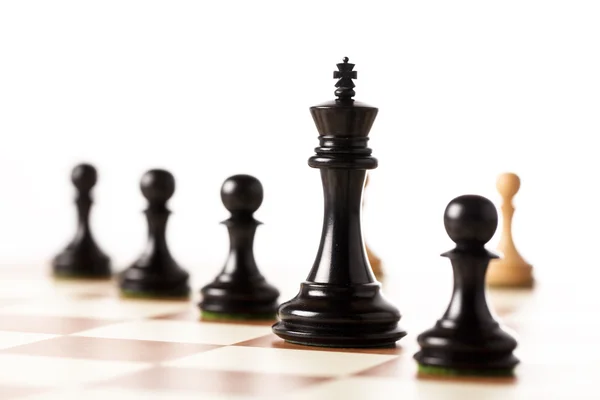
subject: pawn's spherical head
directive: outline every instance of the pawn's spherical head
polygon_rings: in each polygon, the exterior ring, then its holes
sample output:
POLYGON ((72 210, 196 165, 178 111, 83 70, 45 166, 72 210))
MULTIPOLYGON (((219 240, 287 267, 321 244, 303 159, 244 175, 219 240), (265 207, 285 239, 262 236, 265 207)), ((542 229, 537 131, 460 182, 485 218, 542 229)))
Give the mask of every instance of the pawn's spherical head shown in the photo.
POLYGON ((498 223, 498 215, 495 205, 488 199, 478 195, 463 195, 454 199, 447 205, 444 216, 444 223, 446 231, 450 238, 458 245, 468 245, 472 244, 483 245, 489 241, 493 236, 496 230, 498 223))
POLYGON ((225 180, 221 189, 221 198, 224 205, 230 213, 243 212, 253 213, 259 208, 263 200, 263 188, 261 182, 253 176, 240 174, 232 176, 225 180))
POLYGON ((172 174, 166 170, 158 169, 153 169, 146 172, 142 177, 140 185, 144 197, 151 203, 165 203, 173 196, 175 189, 175 180, 172 174))
POLYGON ((86 163, 82 163, 74 167, 72 171, 71 178, 72 182, 79 191, 84 192, 90 191, 94 187, 97 182, 97 172, 95 168, 91 165, 86 163))
POLYGON ((511 173, 504 173, 498 176, 496 184, 497 189, 501 196, 505 198, 511 198, 515 196, 518 191, 520 187, 520 179, 517 174, 511 173))

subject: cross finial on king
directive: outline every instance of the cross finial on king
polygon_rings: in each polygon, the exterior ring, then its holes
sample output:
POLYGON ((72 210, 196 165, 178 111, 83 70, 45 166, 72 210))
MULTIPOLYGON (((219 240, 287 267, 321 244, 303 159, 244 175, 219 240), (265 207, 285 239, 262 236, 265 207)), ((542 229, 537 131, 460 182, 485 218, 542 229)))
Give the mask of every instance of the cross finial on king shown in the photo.
POLYGON ((339 98, 335 101, 342 102, 352 102, 356 91, 352 90, 355 86, 353 80, 357 78, 357 71, 353 71, 355 64, 349 63, 349 57, 343 57, 343 63, 337 64, 338 71, 334 71, 333 75, 334 79, 339 79, 335 86, 336 88, 335 95, 339 98))

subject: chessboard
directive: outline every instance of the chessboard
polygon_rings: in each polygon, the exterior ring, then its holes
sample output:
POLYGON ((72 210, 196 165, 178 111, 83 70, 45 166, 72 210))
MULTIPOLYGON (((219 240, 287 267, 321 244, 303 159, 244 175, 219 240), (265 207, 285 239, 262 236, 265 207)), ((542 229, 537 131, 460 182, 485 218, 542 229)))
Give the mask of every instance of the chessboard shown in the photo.
MULTIPOLYGON (((196 298, 186 301, 166 301, 120 298, 114 280, 85 282, 52 279, 48 268, 1 268, 0 274, 0 399, 50 399, 260 399, 264 398, 297 399, 546 399, 600 398, 596 380, 600 361, 600 352, 594 328, 600 303, 575 291, 559 290, 556 283, 540 280, 532 290, 488 290, 488 297, 495 316, 520 340, 516 354, 521 361, 513 378, 435 378, 419 376, 413 356, 418 349, 415 338, 423 330, 433 325, 447 304, 449 277, 428 288, 439 296, 420 296, 417 289, 429 279, 412 275, 409 283, 398 274, 383 282, 384 290, 404 314, 400 324, 409 332, 393 349, 329 349, 288 344, 271 332, 272 321, 250 323, 201 321, 196 298)), ((298 285, 289 278, 284 296, 293 294, 298 285)))

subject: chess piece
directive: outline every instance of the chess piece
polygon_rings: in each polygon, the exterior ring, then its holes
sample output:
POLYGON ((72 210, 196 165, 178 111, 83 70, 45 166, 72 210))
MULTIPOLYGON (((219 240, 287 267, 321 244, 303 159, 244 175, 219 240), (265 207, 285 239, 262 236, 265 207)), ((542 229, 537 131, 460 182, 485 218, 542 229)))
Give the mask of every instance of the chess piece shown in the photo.
POLYGON ((157 169, 146 172, 142 177, 140 186, 143 196, 148 200, 148 206, 145 212, 148 224, 148 239, 145 251, 135 263, 121 273, 119 281, 121 292, 124 296, 158 298, 186 298, 189 294, 189 273, 180 267, 173 258, 167 245, 166 236, 166 229, 167 221, 171 212, 167 207, 167 203, 174 193, 175 189, 175 179, 168 171, 157 169))
POLYGON ((80 164, 73 169, 71 179, 77 191, 76 202, 78 219, 75 237, 63 251, 55 257, 52 263, 53 274, 58 277, 93 278, 109 278, 111 274, 110 260, 96 244, 91 231, 89 219, 92 203, 91 191, 97 182, 97 173, 95 168, 88 164, 80 164))
POLYGON ((310 108, 311 113, 319 133, 320 147, 315 148, 316 154, 307 161, 311 167, 320 169, 325 201, 322 237, 314 265, 296 297, 281 305, 278 311, 279 322, 273 325, 273 332, 290 343, 313 346, 354 348, 359 347, 390 347, 406 334, 398 325, 401 316, 398 310, 383 297, 380 285, 375 278, 366 257, 361 228, 361 200, 367 170, 377 168, 377 160, 371 156, 372 150, 367 147, 368 135, 379 109, 354 101, 354 83, 357 73, 346 57, 343 63, 337 64, 339 71, 334 72, 334 78, 339 79, 335 93, 338 99, 310 108))
POLYGON ((215 280, 201 289, 202 300, 199 305, 203 318, 214 319, 274 319, 278 305, 279 291, 267 282, 260 272, 255 261, 253 250, 253 246, 256 229, 261 223, 255 219, 253 215, 263 202, 263 187, 259 180, 249 175, 236 175, 226 179, 221 188, 221 198, 225 207, 231 214, 230 218, 222 222, 227 227, 230 241, 230 249, 228 257, 222 270, 215 280))
POLYGON ((512 200, 520 188, 520 179, 515 173, 506 173, 499 176, 497 182, 497 188, 502 198, 502 206, 503 226, 501 239, 498 246, 498 250, 503 254, 503 259, 491 260, 486 280, 488 285, 498 287, 532 287, 534 283, 533 268, 518 252, 513 241, 512 232, 512 222, 515 209, 513 208, 512 200))
POLYGON ((485 245, 493 236, 497 228, 498 218, 494 204, 485 197, 474 195, 465 195, 453 199, 446 208, 444 216, 444 223, 447 234, 456 243, 456 247, 441 255, 450 259, 454 275, 454 289, 447 311, 434 327, 419 335, 417 340, 422 349, 413 357, 419 362, 419 372, 429 374, 503 376, 512 374, 513 369, 519 362, 513 353, 517 345, 516 340, 503 330, 490 313, 486 300, 485 287, 485 276, 489 260, 499 257, 485 249, 485 245))
MULTIPOLYGON (((382 265, 382 260, 371 250, 366 242, 365 243, 366 252, 369 263, 376 278, 380 280, 382 279, 384 275, 382 265)), ((367 187, 369 182, 369 178, 368 173, 365 182, 365 190, 367 187)))

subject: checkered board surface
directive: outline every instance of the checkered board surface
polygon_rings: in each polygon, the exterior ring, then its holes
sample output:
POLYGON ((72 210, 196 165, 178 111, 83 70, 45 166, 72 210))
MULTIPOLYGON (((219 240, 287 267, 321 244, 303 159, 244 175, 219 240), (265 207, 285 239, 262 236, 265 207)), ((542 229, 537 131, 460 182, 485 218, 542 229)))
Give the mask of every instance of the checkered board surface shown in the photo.
POLYGON ((103 399, 258 399, 262 398, 293 399, 546 399, 599 398, 600 348, 597 337, 599 302, 574 290, 561 292, 556 286, 540 284, 532 291, 489 291, 490 307, 507 328, 512 330, 519 340, 518 356, 521 360, 515 379, 487 380, 456 380, 419 377, 412 355, 417 351, 416 336, 442 315, 446 305, 447 292, 435 297, 412 295, 408 285, 384 284, 384 290, 403 313, 402 325, 409 333, 394 349, 342 350, 303 347, 285 343, 271 333, 271 323, 221 323, 200 321, 195 298, 187 302, 139 300, 127 300, 119 297, 113 282, 59 282, 47 277, 47 271, 4 270, 0 274, 0 399, 103 399))

